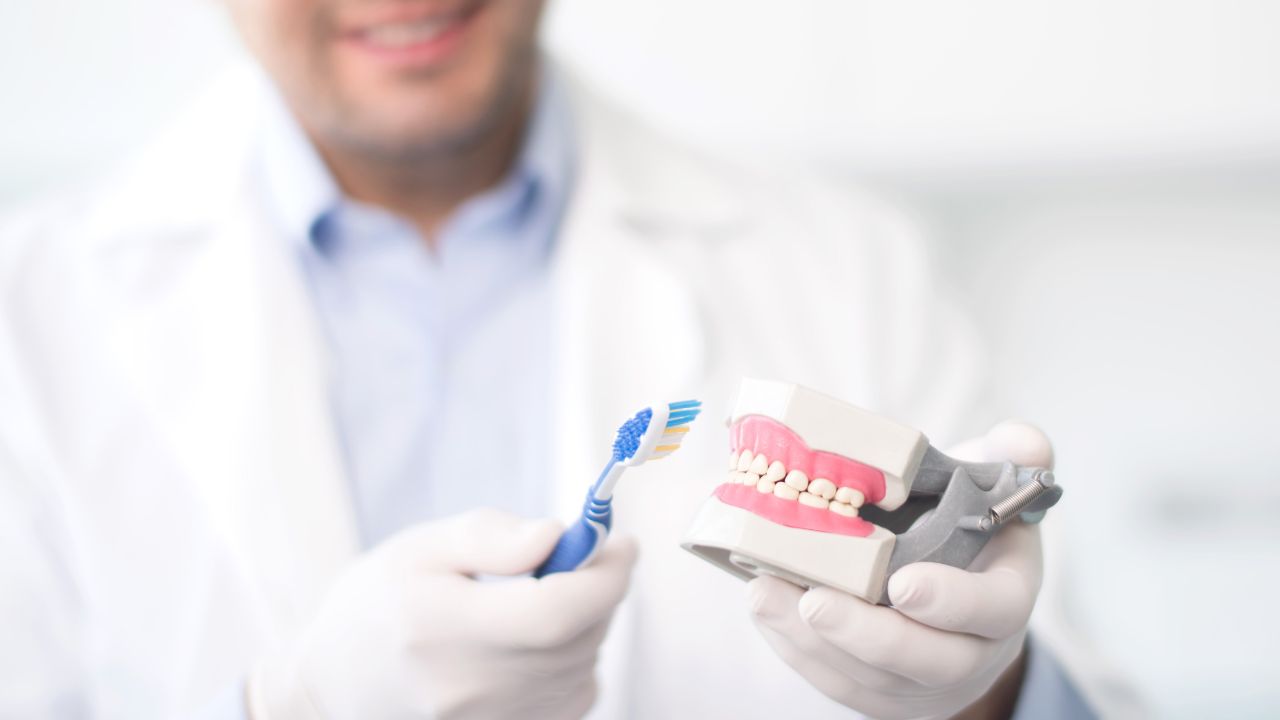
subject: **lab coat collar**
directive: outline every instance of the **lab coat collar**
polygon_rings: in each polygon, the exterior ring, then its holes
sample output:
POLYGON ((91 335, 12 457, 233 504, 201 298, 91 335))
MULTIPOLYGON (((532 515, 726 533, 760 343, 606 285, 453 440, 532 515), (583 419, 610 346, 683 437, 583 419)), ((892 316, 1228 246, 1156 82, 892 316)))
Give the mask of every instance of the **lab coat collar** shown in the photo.
POLYGON ((105 181, 86 212, 84 227, 93 228, 93 236, 85 238, 86 250, 108 253, 121 248, 144 246, 154 240, 166 242, 206 232, 240 212, 245 181, 252 171, 250 163, 253 140, 261 125, 264 109, 256 98, 260 71, 247 63, 238 63, 218 77, 202 95, 180 113, 166 131, 105 181))

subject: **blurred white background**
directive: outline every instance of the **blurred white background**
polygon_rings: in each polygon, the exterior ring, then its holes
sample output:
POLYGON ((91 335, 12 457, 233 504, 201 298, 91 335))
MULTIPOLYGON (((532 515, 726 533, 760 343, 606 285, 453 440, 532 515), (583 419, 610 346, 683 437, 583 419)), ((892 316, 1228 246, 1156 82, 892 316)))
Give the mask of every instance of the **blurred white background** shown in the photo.
MULTIPOLYGON (((996 374, 995 411, 1034 418, 1055 438, 1068 496, 1049 530, 1071 542, 1054 555, 1053 611, 1070 617, 1086 640, 1132 679, 1157 716, 1174 718, 1280 716, 1277 595, 1280 591, 1280 461, 1275 454, 1280 395, 1280 47, 1280 3, 1257 0, 967 0, 793 0, 787 4, 758 0, 556 0, 547 30, 549 42, 596 84, 674 132, 727 151, 805 157, 836 173, 880 183, 915 208, 937 243, 939 268, 961 287, 988 341, 996 374)), ((0 209, 92 176, 137 147, 236 53, 215 0, 50 0, 5 5, 0 26, 0 209)))

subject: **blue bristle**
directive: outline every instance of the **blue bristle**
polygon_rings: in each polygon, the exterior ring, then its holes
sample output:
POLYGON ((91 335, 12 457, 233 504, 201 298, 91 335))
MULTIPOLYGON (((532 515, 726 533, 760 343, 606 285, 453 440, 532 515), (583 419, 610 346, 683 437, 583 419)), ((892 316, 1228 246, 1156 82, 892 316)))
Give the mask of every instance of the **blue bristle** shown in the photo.
POLYGON ((617 433, 613 447, 613 460, 618 461, 623 461, 632 457, 639 448, 641 439, 647 429, 652 418, 652 409, 646 408, 622 425, 617 433))
POLYGON ((674 413, 670 416, 665 426, 669 428, 690 423, 700 414, 700 411, 686 411, 679 413, 674 413))

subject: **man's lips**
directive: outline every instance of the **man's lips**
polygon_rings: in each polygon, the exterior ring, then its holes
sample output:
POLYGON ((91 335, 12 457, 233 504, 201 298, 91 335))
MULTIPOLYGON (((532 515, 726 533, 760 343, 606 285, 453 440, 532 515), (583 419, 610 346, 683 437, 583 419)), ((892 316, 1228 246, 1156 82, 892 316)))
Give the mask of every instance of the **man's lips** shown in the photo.
POLYGON ((339 38, 343 44, 397 65, 427 66, 445 60, 458 46, 483 5, 480 1, 463 4, 453 3, 448 6, 437 4, 397 4, 345 23, 339 38))

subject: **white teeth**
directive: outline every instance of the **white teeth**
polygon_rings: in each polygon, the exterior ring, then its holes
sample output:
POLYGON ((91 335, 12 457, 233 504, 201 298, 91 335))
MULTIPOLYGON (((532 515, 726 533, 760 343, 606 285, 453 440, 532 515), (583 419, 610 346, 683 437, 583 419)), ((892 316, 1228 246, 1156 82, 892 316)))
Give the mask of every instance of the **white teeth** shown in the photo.
POLYGON ((810 481, 804 472, 797 470, 788 471, 779 460, 769 463, 763 454, 754 455, 748 450, 744 450, 739 454, 731 454, 727 482, 754 487, 760 494, 771 494, 780 499, 798 502, 810 507, 829 510, 845 517, 857 517, 859 508, 865 501, 864 493, 854 488, 846 487, 837 488, 834 483, 825 478, 816 478, 810 481))
POLYGON ((836 501, 850 505, 855 508, 863 505, 865 501, 865 497, 863 493, 856 489, 849 487, 842 487, 837 490, 835 497, 836 501))
POLYGON ((787 500, 797 500, 799 496, 799 492, 784 483, 775 483, 773 486, 773 494, 777 497, 787 500))
POLYGON ((768 468, 765 477, 775 482, 781 480, 786 476, 787 471, 780 461, 774 461, 768 468))
POLYGON ((849 517, 856 517, 858 513, 854 507, 846 503, 840 502, 831 502, 828 508, 830 511, 849 517))
POLYGON ((408 23, 400 23, 377 26, 364 31, 364 37, 373 44, 391 48, 403 47, 432 40, 450 27, 453 23, 453 19, 443 20, 431 20, 408 23))
POLYGON ((800 503, 812 507, 826 510, 829 504, 827 500, 807 492, 803 492, 799 494, 798 499, 800 503))
POLYGON ((824 478, 815 478, 809 485, 807 489, 810 493, 817 495, 826 500, 830 500, 834 498, 836 493, 836 485, 829 480, 824 478))

